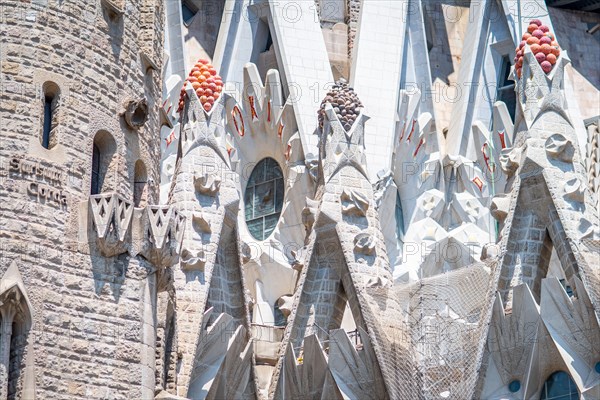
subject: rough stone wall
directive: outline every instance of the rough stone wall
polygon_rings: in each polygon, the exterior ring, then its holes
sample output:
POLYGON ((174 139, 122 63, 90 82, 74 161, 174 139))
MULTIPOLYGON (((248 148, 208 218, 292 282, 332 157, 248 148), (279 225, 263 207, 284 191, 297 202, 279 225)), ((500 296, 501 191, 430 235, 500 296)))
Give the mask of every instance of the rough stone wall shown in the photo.
MULTIPOLYGON (((327 338, 326 334, 334 323, 335 306, 339 296, 341 284, 340 267, 344 262, 338 239, 335 235, 327 235, 330 237, 321 237, 312 256, 311 265, 304 283, 301 303, 298 307, 295 324, 295 329, 292 335, 294 348, 300 348, 305 336, 315 333, 321 341, 327 338)), ((343 309, 339 319, 341 323, 343 309)))
MULTIPOLYGON (((102 129, 111 133, 117 145, 115 173, 107 177, 120 194, 128 198, 133 198, 133 167, 138 158, 144 160, 150 178, 157 182, 159 152, 158 133, 159 76, 153 72, 146 74, 139 56, 141 45, 137 37, 141 27, 141 1, 127 1, 127 8, 122 15, 113 15, 98 1, 40 2, 2 1, 0 21, 0 79, 2 90, 0 105, 0 227, 0 277, 13 260, 17 262, 33 308, 33 326, 27 340, 32 343, 36 393, 39 398, 100 398, 131 399, 153 392, 155 381, 142 383, 151 364, 142 360, 142 324, 144 306, 142 295, 150 266, 140 259, 121 256, 106 258, 99 254, 94 244, 78 243, 88 241, 85 224, 80 236, 80 203, 88 200, 91 175, 92 145, 95 134, 102 129), (57 144, 50 151, 41 146, 42 85, 50 80, 60 87, 57 144), (126 99, 146 97, 150 106, 148 122, 136 132, 128 128, 119 114, 126 99), (46 171, 57 171, 60 178, 53 180, 40 174, 22 173, 11 167, 13 157, 16 165, 39 162, 46 171), (63 204, 43 195, 50 190, 66 196, 63 204)), ((159 7, 153 24, 162 33, 162 15, 159 7)), ((160 59, 155 61, 159 69, 162 63, 160 59)), ((156 199, 156 188, 150 189, 156 199)), ((162 40, 158 44, 162 56, 162 40)))
POLYGON ((531 286, 534 294, 539 300, 540 279, 546 275, 548 264, 544 264, 541 256, 545 241, 547 220, 541 215, 546 212, 548 196, 543 181, 539 182, 539 176, 537 182, 533 179, 527 181, 527 187, 532 189, 521 191, 519 201, 526 202, 533 205, 532 210, 519 210, 512 222, 513 227, 507 247, 507 255, 504 260, 506 268, 502 272, 500 290, 507 290, 523 282, 531 286))
POLYGON ((176 380, 175 377, 175 367, 177 354, 175 346, 175 316, 173 298, 174 294, 168 291, 164 291, 158 294, 157 301, 157 317, 156 340, 156 349, 155 353, 156 363, 156 369, 155 373, 156 379, 156 387, 164 387, 169 393, 174 393, 176 380))
POLYGON ((160 65, 162 64, 162 53, 164 45, 164 32, 163 28, 164 2, 161 0, 142 0, 141 10, 141 20, 138 40, 143 50, 151 61, 160 65))
POLYGON ((551 222, 548 227, 549 238, 552 240, 552 244, 555 248, 566 278, 568 282, 578 273, 577 262, 571 248, 570 240, 566 233, 556 209, 552 208, 548 214, 551 222))
POLYGON ((554 247, 560 260, 560 264, 568 281, 577 272, 576 261, 573 255, 565 229, 553 202, 553 198, 548 190, 546 178, 540 174, 541 168, 530 165, 523 168, 532 172, 533 176, 521 180, 517 203, 526 205, 514 209, 514 216, 507 222, 507 226, 509 234, 499 284, 499 290, 503 294, 505 302, 512 297, 508 294, 510 289, 520 284, 524 283, 530 286, 532 293, 538 302, 541 289, 541 280, 547 276, 552 249, 554 247))
POLYGON ((209 291, 206 308, 214 307, 212 315, 216 317, 221 313, 227 313, 239 322, 239 324, 244 324, 245 310, 242 282, 242 278, 239 267, 239 255, 236 244, 237 236, 231 227, 226 227, 221 240, 221 245, 226 244, 226 247, 220 247, 217 251, 216 259, 211 278, 209 291))

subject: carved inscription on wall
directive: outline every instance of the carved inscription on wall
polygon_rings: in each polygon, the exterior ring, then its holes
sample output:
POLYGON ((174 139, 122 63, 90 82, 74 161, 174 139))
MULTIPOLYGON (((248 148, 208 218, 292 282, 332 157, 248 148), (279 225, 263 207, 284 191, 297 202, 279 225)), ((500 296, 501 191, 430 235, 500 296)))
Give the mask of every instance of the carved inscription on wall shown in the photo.
POLYGON ((61 188, 64 177, 64 173, 55 167, 45 165, 39 161, 26 160, 21 157, 15 156, 9 160, 9 170, 12 175, 18 178, 32 180, 26 183, 26 192, 33 198, 40 202, 51 204, 60 207, 66 207, 68 203, 68 194, 64 192, 61 188))

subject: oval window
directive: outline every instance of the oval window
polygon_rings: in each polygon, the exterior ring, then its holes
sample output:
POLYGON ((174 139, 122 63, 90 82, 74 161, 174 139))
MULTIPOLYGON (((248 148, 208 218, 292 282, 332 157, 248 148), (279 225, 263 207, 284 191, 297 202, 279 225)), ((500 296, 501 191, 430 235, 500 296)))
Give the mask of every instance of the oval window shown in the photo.
POLYGON ((271 158, 265 158, 259 162, 253 170, 247 184, 244 197, 245 209, 245 218, 249 231, 254 238, 258 240, 264 240, 272 233, 276 226, 280 216, 283 204, 284 196, 284 184, 283 173, 277 161, 271 158))

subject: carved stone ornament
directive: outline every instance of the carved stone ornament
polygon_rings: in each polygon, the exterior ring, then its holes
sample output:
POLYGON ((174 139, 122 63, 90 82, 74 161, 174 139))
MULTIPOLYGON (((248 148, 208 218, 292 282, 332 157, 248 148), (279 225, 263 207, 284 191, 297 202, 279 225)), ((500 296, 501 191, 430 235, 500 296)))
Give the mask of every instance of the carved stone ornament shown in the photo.
POLYGON ((220 189, 221 182, 221 178, 212 174, 206 173, 202 174, 194 174, 194 185, 196 192, 204 195, 211 196, 215 196, 220 189))
POLYGON ((489 243, 483 246, 480 259, 482 260, 493 259, 498 257, 500 253, 500 246, 496 243, 489 243))
POLYGON ((251 260, 252 256, 252 251, 250 247, 247 243, 243 242, 242 242, 240 247, 240 251, 242 258, 242 263, 246 263, 251 260))
POLYGON ((363 194, 354 190, 344 189, 340 197, 342 209, 342 213, 345 215, 361 217, 365 217, 369 206, 369 199, 363 194))
POLYGON ((355 248, 354 246, 354 251, 359 254, 363 254, 369 256, 375 254, 375 242, 372 235, 368 233, 360 233, 355 237, 354 242, 355 248))
POLYGON ((384 281, 381 277, 377 276, 378 277, 370 277, 367 281, 365 285, 366 287, 370 288, 381 287, 385 286, 385 282, 384 281))
POLYGON ((309 174, 314 183, 315 181, 316 183, 318 176, 318 167, 319 165, 318 158, 309 153, 305 158, 305 165, 309 172, 309 174))
POLYGON ((545 143, 546 151, 549 157, 565 162, 572 162, 574 155, 575 150, 572 142, 563 135, 561 134, 554 134, 547 139, 545 143))
POLYGON ((595 225, 588 220, 584 217, 581 217, 577 224, 577 229, 579 233, 581 239, 590 239, 596 241, 600 241, 600 230, 597 225, 595 225))
POLYGON ((244 297, 249 309, 251 309, 254 307, 255 303, 254 299, 251 294, 249 290, 246 288, 244 291, 244 297))
POLYGON ((567 180, 564 184, 563 188, 565 193, 564 195, 565 199, 576 202, 583 203, 585 195, 586 185, 580 178, 576 177, 571 177, 573 178, 567 180))
POLYGON ((207 220, 205 216, 202 212, 194 212, 192 216, 192 225, 195 231, 201 233, 212 233, 210 221, 207 220))
POLYGON ((509 177, 513 176, 518 168, 521 154, 521 148, 514 148, 512 149, 507 149, 503 150, 500 157, 500 161, 501 167, 504 173, 509 177))
POLYGON ((96 233, 96 242, 103 255, 110 257, 127 252, 127 237, 130 231, 134 207, 132 202, 125 199, 114 193, 105 193, 107 194, 91 195, 89 201, 91 217, 96 233))
POLYGON ((492 199, 492 203, 490 207, 490 212, 493 217, 498 221, 503 223, 508 214, 510 206, 510 198, 505 195, 498 195, 492 199))
POLYGON ((307 231, 310 232, 315 221, 315 218, 319 204, 318 202, 307 198, 305 207, 302 211, 302 221, 307 231))
POLYGON ((299 255, 296 251, 292 250, 291 254, 293 258, 291 262, 290 263, 293 269, 299 272, 301 272, 304 266, 304 263, 299 255))
POLYGON ((128 101, 124 114, 124 118, 128 126, 132 129, 137 130, 145 124, 148 119, 148 107, 146 99, 140 99, 138 100, 132 100, 128 101))
POLYGON ((293 305, 294 297, 290 295, 285 295, 280 297, 277 301, 277 305, 279 306, 279 309, 283 315, 287 318, 291 313, 293 308, 293 305))
POLYGON ((181 253, 181 269, 185 271, 189 271, 193 270, 200 271, 204 271, 204 267, 206 262, 206 255, 202 249, 196 250, 192 250, 184 248, 181 253))
POLYGON ((139 253, 158 267, 164 267, 176 264, 179 260, 179 253, 183 237, 184 224, 185 218, 175 208, 168 206, 147 206, 143 215, 144 239, 139 253))

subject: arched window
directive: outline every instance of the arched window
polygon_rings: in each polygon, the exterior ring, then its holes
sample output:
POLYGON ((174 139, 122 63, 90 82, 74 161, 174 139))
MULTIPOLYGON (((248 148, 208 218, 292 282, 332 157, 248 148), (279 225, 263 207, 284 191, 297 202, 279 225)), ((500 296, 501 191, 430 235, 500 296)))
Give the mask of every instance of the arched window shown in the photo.
POLYGON ((248 228, 252 236, 258 240, 264 240, 273 232, 281 214, 284 196, 284 186, 283 173, 276 160, 269 158, 265 158, 258 163, 252 172, 247 184, 245 192, 245 217, 248 228))
POLYGON ((46 82, 43 86, 43 109, 42 128, 41 143, 44 148, 49 149, 53 148, 58 142, 57 134, 58 120, 57 116, 59 107, 59 101, 60 89, 54 82, 46 82))
POLYGON ((114 167, 116 144, 111 134, 105 131, 99 131, 96 135, 94 139, 92 154, 91 175, 91 180, 90 193, 93 195, 108 191, 110 190, 109 183, 106 178, 114 167))
POLYGON ((541 393, 540 400, 579 400, 580 396, 576 385, 569 375, 569 374, 563 371, 559 371, 552 374, 545 382, 541 393))
MULTIPOLYGON (((0 365, 5 367, 0 369, 0 399, 27 398, 31 397, 30 386, 24 383, 28 380, 22 375, 26 374, 24 360, 29 332, 31 327, 31 315, 28 301, 18 285, 10 285, 0 289, 0 365)), ((15 269, 11 266, 4 277, 13 275, 15 269)))
POLYGON ((135 165, 134 172, 134 207, 142 207, 146 205, 148 197, 147 172, 146 166, 142 160, 138 160, 135 165))
POLYGON ((98 146, 95 143, 93 146, 92 170, 91 185, 91 195, 99 194, 100 190, 100 162, 101 154, 98 146))

